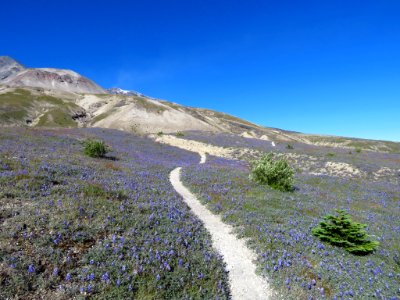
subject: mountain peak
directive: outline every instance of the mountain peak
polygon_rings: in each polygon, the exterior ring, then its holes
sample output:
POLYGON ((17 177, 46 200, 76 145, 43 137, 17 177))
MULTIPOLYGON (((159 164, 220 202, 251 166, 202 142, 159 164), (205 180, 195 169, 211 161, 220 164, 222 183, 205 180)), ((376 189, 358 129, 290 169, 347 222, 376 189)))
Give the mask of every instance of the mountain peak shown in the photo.
POLYGON ((33 87, 39 87, 45 89, 49 89, 77 93, 100 94, 106 94, 107 92, 101 87, 91 80, 71 70, 67 70, 51 68, 26 68, 11 57, 7 56, 0 56, 0 83, 2 83, 12 87, 22 87, 26 86, 33 87))
POLYGON ((123 95, 130 96, 144 96, 144 95, 136 91, 128 90, 124 90, 120 88, 116 87, 111 88, 107 89, 107 92, 111 94, 123 95))
POLYGON ((15 76, 17 74, 25 69, 25 67, 10 56, 0 56, 0 81, 2 81, 15 76))

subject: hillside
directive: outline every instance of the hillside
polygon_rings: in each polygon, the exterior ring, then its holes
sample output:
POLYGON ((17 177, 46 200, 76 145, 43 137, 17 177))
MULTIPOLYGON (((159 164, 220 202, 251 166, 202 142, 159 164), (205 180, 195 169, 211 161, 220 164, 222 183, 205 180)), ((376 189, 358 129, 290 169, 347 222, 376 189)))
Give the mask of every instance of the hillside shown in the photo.
POLYGON ((245 138, 291 143, 298 142, 306 144, 351 149, 359 148, 366 150, 390 152, 400 152, 400 144, 386 141, 374 141, 350 138, 303 134, 272 128, 263 127, 235 117, 230 115, 206 109, 187 107, 174 103, 142 96, 115 94, 85 94, 66 92, 61 90, 26 87, 20 87, 16 88, 3 85, 0 89, 0 126, 59 127, 97 127, 117 129, 144 134, 156 133, 160 132, 169 133, 184 131, 201 131, 239 135, 245 138))
POLYGON ((133 91, 126 91, 119 88, 104 89, 91 80, 84 77, 73 71, 50 68, 26 68, 10 57, 1 56, 0 61, 0 126, 59 127, 98 127, 116 129, 143 134, 149 134, 162 132, 167 133, 186 131, 198 131, 239 135, 245 138, 291 143, 300 143, 328 147, 389 152, 400 152, 400 143, 384 141, 375 141, 351 138, 305 134, 273 128, 267 128, 227 114, 206 109, 189 107, 168 101, 155 99, 133 91))
POLYGON ((229 232, 255 253, 254 266, 260 276, 269 280, 262 285, 269 286, 279 294, 269 299, 332 299, 341 297, 361 299, 395 299, 398 294, 399 256, 399 155, 366 151, 359 153, 293 142, 293 149, 286 149, 286 143, 277 143, 275 147, 270 142, 221 133, 189 132, 175 139, 202 142, 189 151, 156 142, 146 137, 117 130, 93 128, 57 129, 27 128, 3 128, 0 136, 0 299, 67 299, 85 297, 104 299, 229 299, 239 285, 249 279, 236 275, 234 282, 227 278, 236 273, 224 264, 243 262, 235 252, 241 250, 232 243, 224 244, 232 256, 222 256, 216 250, 207 226, 173 189, 169 181, 170 171, 178 167, 184 184, 218 220, 230 228, 229 232), (338 208, 346 209, 357 221, 368 224, 368 233, 382 244, 376 252, 366 256, 357 256, 319 240, 310 231, 324 216, 338 208), (249 181, 249 167, 246 156, 236 156, 246 152, 257 157, 256 151, 272 151, 286 157, 295 169, 295 191, 286 193, 249 181), (84 142, 88 139, 101 139, 113 149, 105 158, 91 158, 83 154, 84 142), (202 153, 202 164, 198 164, 200 152, 210 148, 211 155, 202 153), (212 152, 211 144, 222 152, 212 152))

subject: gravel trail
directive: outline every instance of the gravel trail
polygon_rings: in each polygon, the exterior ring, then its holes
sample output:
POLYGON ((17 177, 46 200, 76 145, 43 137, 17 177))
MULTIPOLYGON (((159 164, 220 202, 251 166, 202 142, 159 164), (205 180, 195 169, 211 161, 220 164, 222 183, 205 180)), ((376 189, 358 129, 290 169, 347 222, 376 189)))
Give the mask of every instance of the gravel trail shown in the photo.
MULTIPOLYGON (((180 194, 196 216, 203 222, 205 227, 211 234, 213 246, 223 257, 228 269, 232 296, 233 300, 245 300, 272 299, 273 294, 267 281, 256 273, 256 267, 253 262, 256 258, 256 254, 246 246, 245 240, 237 238, 233 232, 233 227, 222 222, 219 217, 210 212, 183 184, 180 179, 181 166, 170 172, 170 181, 175 190, 180 194)), ((206 163, 206 155, 203 153, 199 153, 201 157, 200 164, 206 163)))

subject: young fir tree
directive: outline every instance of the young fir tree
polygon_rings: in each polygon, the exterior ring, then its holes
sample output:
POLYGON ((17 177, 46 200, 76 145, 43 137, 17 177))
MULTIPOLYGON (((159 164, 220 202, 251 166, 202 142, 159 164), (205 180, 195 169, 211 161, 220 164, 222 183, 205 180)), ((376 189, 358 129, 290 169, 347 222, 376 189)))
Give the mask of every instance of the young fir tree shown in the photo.
POLYGON ((336 210, 337 214, 336 216, 330 215, 325 216, 323 221, 316 227, 312 229, 312 233, 323 241, 329 242, 330 244, 342 247, 350 253, 361 255, 365 255, 374 251, 379 246, 379 242, 370 240, 364 228, 368 225, 355 222, 352 221, 348 213, 343 210, 336 210))

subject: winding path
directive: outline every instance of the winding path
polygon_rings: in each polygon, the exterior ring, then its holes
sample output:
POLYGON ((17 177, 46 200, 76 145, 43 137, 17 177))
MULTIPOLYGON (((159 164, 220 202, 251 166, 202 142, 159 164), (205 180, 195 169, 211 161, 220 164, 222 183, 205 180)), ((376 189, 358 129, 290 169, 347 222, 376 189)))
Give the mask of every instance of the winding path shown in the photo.
MULTIPOLYGON (((223 257, 229 272, 229 278, 233 300, 249 299, 247 300, 272 299, 272 293, 267 282, 255 273, 256 267, 253 262, 256 258, 256 254, 247 247, 243 239, 238 239, 233 233, 233 227, 222 222, 218 216, 210 212, 181 182, 180 178, 181 166, 170 172, 170 181, 175 190, 180 194, 196 216, 203 222, 205 227, 211 234, 213 246, 223 257)), ((201 158, 200 164, 206 163, 206 155, 203 153, 199 153, 201 158)))

